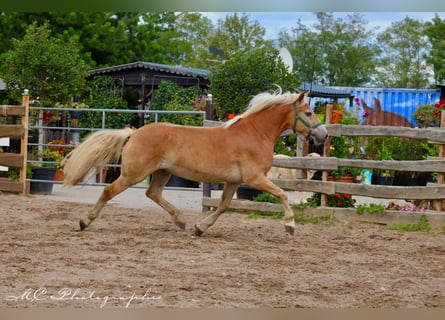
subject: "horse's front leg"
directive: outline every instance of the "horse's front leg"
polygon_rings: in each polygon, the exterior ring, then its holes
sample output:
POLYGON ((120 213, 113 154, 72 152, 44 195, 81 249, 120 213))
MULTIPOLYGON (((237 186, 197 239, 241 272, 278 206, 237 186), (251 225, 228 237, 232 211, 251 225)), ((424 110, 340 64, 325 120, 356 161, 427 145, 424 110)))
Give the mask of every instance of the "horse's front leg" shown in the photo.
POLYGON ((254 180, 250 181, 246 181, 246 185, 247 184, 252 187, 271 194, 276 197, 280 200, 283 206, 285 217, 284 215, 284 220, 285 228, 286 232, 292 235, 294 234, 295 224, 294 213, 288 202, 288 198, 286 193, 282 189, 277 186, 264 176, 257 176, 254 180))
POLYGON ((218 208, 215 212, 208 216, 199 223, 195 225, 195 236, 201 236, 203 232, 205 232, 208 228, 214 224, 220 215, 228 209, 233 196, 239 185, 237 184, 226 183, 218 208))

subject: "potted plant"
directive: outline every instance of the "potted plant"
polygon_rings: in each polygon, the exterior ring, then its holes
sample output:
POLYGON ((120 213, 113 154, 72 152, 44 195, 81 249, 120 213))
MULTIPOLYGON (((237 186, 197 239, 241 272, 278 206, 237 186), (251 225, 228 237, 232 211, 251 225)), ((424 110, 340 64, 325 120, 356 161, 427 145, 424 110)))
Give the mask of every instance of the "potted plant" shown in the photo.
POLYGON ((437 108, 435 108, 435 106, 431 104, 425 104, 427 105, 422 105, 417 108, 413 113, 413 117, 416 121, 419 128, 435 127, 439 125, 440 121, 440 116, 437 112, 437 108))
MULTIPOLYGON (((367 159, 380 161, 387 160, 393 160, 393 150, 397 138, 389 137, 373 137, 369 138, 365 148, 365 154, 367 159)), ((374 169, 372 175, 372 184, 388 185, 392 185, 394 180, 394 170, 382 169, 374 169)))
MULTIPOLYGON (((328 195, 327 204, 327 206, 332 207, 344 207, 342 208, 354 207, 355 201, 351 195, 346 193, 336 193, 333 195, 328 195)), ((321 193, 317 192, 318 193, 314 193, 311 197, 307 199, 308 204, 313 207, 319 207, 321 204, 321 193)))
MULTIPOLYGON (((74 147, 74 145, 67 145, 65 139, 57 139, 49 142, 47 147, 43 148, 42 153, 42 162, 38 165, 32 167, 32 180, 48 180, 48 182, 44 181, 31 181, 30 188, 30 193, 47 194, 52 194, 53 181, 56 181, 56 172, 62 173, 63 167, 62 162, 65 157, 74 147)), ((29 159, 38 159, 38 156, 31 154, 29 159)))

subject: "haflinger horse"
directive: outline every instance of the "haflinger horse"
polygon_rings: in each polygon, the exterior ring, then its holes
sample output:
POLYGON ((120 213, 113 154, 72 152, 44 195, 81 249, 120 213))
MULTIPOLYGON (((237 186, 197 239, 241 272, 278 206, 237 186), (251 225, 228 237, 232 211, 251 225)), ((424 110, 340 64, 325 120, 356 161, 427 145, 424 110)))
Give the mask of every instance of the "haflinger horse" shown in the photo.
POLYGON ((97 216, 106 203, 121 192, 151 175, 151 180, 145 195, 158 204, 170 214, 173 221, 179 228, 185 230, 185 222, 182 212, 162 197, 162 192, 171 175, 175 175, 192 180, 210 183, 225 183, 224 190, 217 210, 195 225, 195 235, 199 236, 215 223, 218 217, 227 210, 234 194, 240 184, 244 184, 271 194, 281 200, 285 213, 284 222, 286 231, 290 234, 294 233, 295 226, 294 215, 285 192, 270 181, 266 176, 272 165, 274 144, 282 132, 288 129, 306 136, 317 144, 324 143, 327 137, 327 130, 314 114, 307 101, 308 92, 294 93, 283 93, 280 88, 274 92, 263 92, 253 97, 245 112, 220 126, 214 127, 197 127, 176 125, 167 123, 152 123, 135 130, 129 129, 97 131, 91 135, 66 157, 64 169, 64 185, 71 186, 77 185, 92 169, 117 160, 121 157, 121 174, 115 181, 105 188, 94 206, 80 221, 80 230, 86 229, 97 216))

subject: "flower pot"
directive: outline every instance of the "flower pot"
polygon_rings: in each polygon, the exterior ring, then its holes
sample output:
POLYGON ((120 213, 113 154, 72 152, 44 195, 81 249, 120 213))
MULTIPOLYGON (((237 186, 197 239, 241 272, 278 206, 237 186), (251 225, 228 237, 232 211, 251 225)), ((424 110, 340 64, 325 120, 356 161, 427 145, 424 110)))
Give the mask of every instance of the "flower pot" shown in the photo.
POLYGON ((236 195, 237 195, 237 199, 252 200, 257 196, 262 193, 262 191, 245 185, 240 185, 237 190, 236 195))
POLYGON ((40 167, 35 169, 34 168, 32 179, 37 180, 48 180, 48 182, 44 181, 31 181, 30 186, 30 194, 50 194, 52 193, 54 177, 57 170, 55 167, 40 167))
POLYGON ((377 185, 393 185, 394 180, 394 176, 388 176, 372 175, 372 184, 377 185))
POLYGON ((54 181, 63 181, 64 177, 63 172, 58 170, 57 169, 54 175, 54 181))
POLYGON ((82 116, 83 112, 78 110, 73 110, 69 112, 72 119, 80 119, 82 116))
POLYGON ((348 183, 354 183, 355 181, 355 177, 351 176, 342 176, 337 178, 331 177, 333 176, 328 176, 327 179, 329 181, 337 182, 348 183))
POLYGON ((332 110, 331 117, 331 123, 334 124, 339 123, 341 121, 343 114, 343 113, 337 110, 332 110))

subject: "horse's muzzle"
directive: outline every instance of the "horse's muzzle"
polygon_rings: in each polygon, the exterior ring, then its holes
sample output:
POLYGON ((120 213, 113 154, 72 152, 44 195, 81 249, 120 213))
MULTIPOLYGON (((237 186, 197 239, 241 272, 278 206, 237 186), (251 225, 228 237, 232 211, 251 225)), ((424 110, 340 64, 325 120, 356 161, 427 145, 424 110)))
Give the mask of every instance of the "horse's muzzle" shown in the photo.
POLYGON ((313 141, 316 146, 324 144, 329 136, 326 127, 323 125, 312 131, 312 133, 309 138, 313 141))

